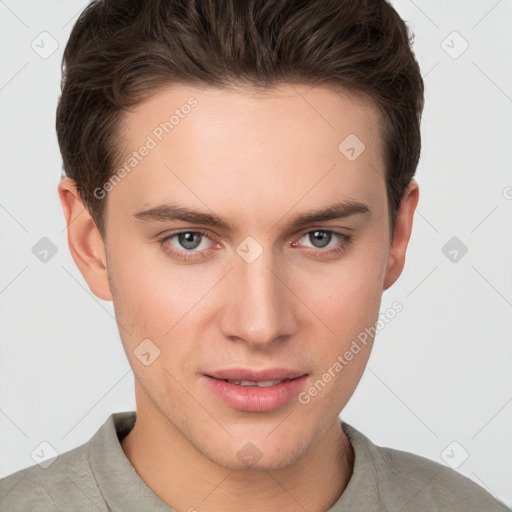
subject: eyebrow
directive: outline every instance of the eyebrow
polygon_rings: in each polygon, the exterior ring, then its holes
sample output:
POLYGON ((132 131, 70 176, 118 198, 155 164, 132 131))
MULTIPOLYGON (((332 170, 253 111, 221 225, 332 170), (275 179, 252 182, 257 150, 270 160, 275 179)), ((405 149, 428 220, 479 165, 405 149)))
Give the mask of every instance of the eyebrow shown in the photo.
MULTIPOLYGON (((190 223, 202 224, 212 227, 222 228, 228 231, 234 231, 234 225, 227 220, 213 213, 201 212, 174 204, 163 204, 152 208, 134 213, 134 217, 142 222, 161 221, 171 221, 178 220, 190 223)), ((295 217, 285 224, 291 229, 299 228, 304 225, 344 218, 358 214, 364 214, 370 212, 370 208, 362 202, 350 200, 333 204, 321 209, 307 211, 295 217)))

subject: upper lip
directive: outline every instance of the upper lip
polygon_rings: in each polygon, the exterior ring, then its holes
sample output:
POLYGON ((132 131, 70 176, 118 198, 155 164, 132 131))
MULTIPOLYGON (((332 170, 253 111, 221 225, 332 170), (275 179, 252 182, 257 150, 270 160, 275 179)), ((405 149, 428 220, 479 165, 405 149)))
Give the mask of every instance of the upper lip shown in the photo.
POLYGON ((244 380, 257 382, 261 381, 278 380, 293 379, 307 374, 300 370, 285 368, 270 368, 255 370, 257 369, 229 368, 231 369, 226 369, 211 371, 204 374, 207 376, 222 380, 244 380))

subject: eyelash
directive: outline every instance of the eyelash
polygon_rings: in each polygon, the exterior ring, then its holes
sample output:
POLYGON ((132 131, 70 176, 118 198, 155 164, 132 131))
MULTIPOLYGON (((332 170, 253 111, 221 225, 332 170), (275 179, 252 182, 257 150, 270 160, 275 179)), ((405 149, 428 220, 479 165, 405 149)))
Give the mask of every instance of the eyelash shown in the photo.
MULTIPOLYGON (((175 237, 181 234, 188 233, 199 234, 211 240, 211 239, 207 232, 200 230, 182 230, 166 236, 158 241, 165 253, 183 260, 188 260, 200 258, 204 260, 208 256, 204 254, 210 250, 194 251, 181 251, 174 248, 170 250, 168 242, 175 237)), ((322 255, 335 256, 344 252, 352 241, 352 237, 353 236, 326 229, 314 229, 304 233, 299 239, 299 240, 305 236, 318 231, 325 233, 330 233, 341 238, 337 246, 328 250, 319 249, 311 250, 314 253, 319 253, 322 255)))

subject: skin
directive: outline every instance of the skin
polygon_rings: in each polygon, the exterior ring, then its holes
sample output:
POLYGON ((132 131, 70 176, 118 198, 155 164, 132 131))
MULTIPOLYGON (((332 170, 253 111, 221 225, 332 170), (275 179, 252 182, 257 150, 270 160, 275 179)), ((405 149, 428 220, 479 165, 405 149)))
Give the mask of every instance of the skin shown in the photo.
POLYGON ((307 390, 347 350, 357 335, 377 322, 382 292, 394 283, 402 271, 418 198, 418 186, 413 180, 404 194, 394 232, 390 234, 378 108, 368 97, 321 87, 283 85, 263 93, 243 88, 200 90, 180 85, 156 93, 125 117, 125 155, 140 147, 154 128, 193 95, 199 103, 142 161, 107 194, 105 241, 82 203, 72 180, 64 178, 57 187, 68 226, 68 240, 71 254, 94 295, 113 302, 122 342, 135 377, 137 421, 133 430, 122 442, 124 452, 144 481, 159 498, 177 511, 297 510, 325 511, 335 503, 351 478, 354 454, 337 418, 355 390, 370 355, 370 342, 306 405, 294 399, 274 411, 262 413, 239 411, 224 404, 206 387, 200 374, 218 369, 285 367, 308 372, 307 390), (179 220, 141 221, 133 213, 168 202, 223 217, 234 225, 234 231, 179 220), (368 212, 289 229, 286 222, 301 213, 351 199, 368 205, 368 212), (355 161, 349 161, 337 147, 352 132, 367 146, 355 161), (158 241, 180 230, 205 231, 198 248, 189 249, 176 237, 163 243, 158 241), (147 367, 133 353, 142 340, 149 338, 160 350, 160 355, 147 367), (249 264, 235 250, 250 235, 262 249, 261 255, 249 264), (262 455, 247 468, 236 453, 250 441, 262 455), (333 235, 326 248, 310 234, 315 230, 325 230, 333 235), (333 232, 353 237, 340 253, 327 255, 341 240, 333 232), (192 259, 183 260, 168 251, 192 252, 192 259))

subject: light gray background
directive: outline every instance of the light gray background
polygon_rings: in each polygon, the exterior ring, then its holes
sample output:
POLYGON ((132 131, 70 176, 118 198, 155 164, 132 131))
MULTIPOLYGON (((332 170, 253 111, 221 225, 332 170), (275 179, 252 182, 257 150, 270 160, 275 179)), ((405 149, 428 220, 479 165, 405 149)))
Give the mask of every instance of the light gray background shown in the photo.
MULTIPOLYGON (((398 283, 384 295, 382 311, 398 300, 405 309, 380 333, 362 382, 341 416, 377 443, 413 452, 443 463, 449 463, 507 503, 512 505, 512 376, 510 371, 512 359, 512 175, 511 171, 512 101, 512 0, 397 1, 393 3, 415 32, 415 49, 426 83, 426 105, 423 124, 423 153, 416 177, 422 191, 405 270, 398 283), (455 236, 469 249, 453 263, 441 250, 455 236), (466 40, 470 47, 460 56, 466 40)), ((62 166, 54 126, 60 79, 60 59, 70 31, 85 3, 81 0, 0 0, 0 245, 0 477, 35 463, 30 454, 45 440, 61 453, 87 441, 113 411, 135 410, 132 373, 120 342, 111 304, 93 297, 68 252, 65 225, 56 189, 62 166), (56 255, 43 264, 31 250, 42 237, 48 237, 58 248, 56 255), (52 49, 52 38, 60 45, 52 55, 39 55, 52 49)))

